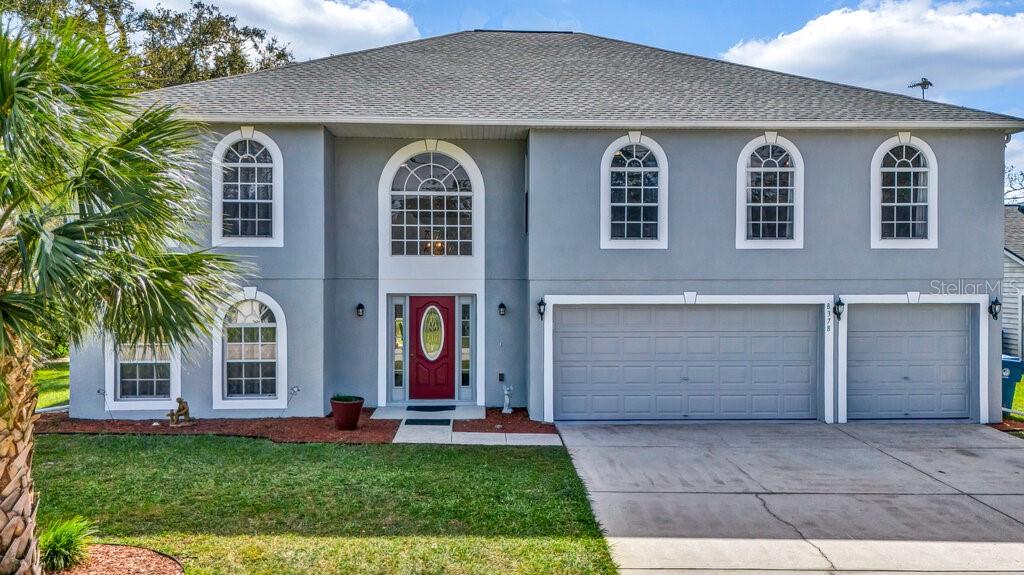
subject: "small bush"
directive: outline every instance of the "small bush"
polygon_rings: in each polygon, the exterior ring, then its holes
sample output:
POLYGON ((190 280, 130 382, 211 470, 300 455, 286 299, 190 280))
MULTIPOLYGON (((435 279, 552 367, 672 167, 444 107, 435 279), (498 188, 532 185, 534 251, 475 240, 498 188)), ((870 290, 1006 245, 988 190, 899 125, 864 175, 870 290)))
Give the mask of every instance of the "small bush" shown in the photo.
POLYGON ((39 545, 42 564, 45 571, 49 573, 54 573, 71 568, 85 561, 88 555, 88 547, 92 542, 95 529, 93 524, 81 517, 76 517, 72 519, 54 523, 43 529, 39 538, 39 545))
POLYGON ((336 394, 331 397, 332 401, 349 403, 354 402, 363 401, 362 397, 348 395, 336 394))

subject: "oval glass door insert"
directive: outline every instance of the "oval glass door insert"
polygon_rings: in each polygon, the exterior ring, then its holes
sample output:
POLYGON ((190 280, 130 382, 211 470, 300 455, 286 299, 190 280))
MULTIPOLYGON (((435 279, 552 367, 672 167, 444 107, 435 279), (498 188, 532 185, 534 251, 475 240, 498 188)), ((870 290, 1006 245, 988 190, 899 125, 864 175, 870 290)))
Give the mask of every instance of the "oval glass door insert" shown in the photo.
POLYGON ((435 361, 441 354, 444 343, 444 322, 443 317, 439 309, 436 306, 432 305, 427 308, 422 317, 420 329, 420 340, 422 352, 428 361, 435 361))

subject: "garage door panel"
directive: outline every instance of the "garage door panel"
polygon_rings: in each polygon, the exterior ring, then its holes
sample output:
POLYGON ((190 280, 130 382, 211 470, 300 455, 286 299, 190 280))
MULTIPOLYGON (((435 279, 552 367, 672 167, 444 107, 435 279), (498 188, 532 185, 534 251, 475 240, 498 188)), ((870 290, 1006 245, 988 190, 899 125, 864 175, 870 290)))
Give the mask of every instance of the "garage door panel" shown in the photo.
POLYGON ((817 414, 818 359, 820 342, 818 306, 733 306, 558 306, 554 314, 555 345, 555 417, 559 419, 691 419, 814 418, 817 414), (585 353, 580 356, 579 338, 586 339, 585 353), (780 331, 780 326, 789 326, 788 331, 780 331))
POLYGON ((919 305, 856 305, 849 317, 847 348, 847 416, 851 419, 928 418, 965 418, 969 411, 972 366, 970 311, 967 305, 919 305))

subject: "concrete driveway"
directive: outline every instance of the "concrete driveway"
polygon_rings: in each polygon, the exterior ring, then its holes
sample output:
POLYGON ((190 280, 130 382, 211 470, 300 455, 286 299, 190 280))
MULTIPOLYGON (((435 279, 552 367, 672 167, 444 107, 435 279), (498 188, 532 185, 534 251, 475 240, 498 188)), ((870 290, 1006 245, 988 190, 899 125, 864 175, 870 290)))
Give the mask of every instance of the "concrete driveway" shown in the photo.
POLYGON ((772 570, 783 573, 888 572, 911 571, 923 572, 1024 571, 1024 441, 980 425, 918 424, 717 423, 713 424, 567 424, 558 427, 589 493, 598 520, 604 529, 621 572, 628 575, 772 570))

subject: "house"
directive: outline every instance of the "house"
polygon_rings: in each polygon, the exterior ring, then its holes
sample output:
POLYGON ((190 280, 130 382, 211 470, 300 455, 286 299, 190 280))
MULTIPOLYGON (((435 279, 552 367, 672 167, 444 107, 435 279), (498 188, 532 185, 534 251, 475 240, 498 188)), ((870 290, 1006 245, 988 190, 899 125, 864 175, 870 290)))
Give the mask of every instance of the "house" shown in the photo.
POLYGON ((536 420, 759 419, 953 418, 982 422, 999 417, 1000 325, 989 312, 1001 275, 1003 149, 1023 119, 748 67, 579 33, 468 31, 150 92, 145 100, 183 106, 185 116, 206 122, 212 133, 200 174, 212 217, 198 231, 207 245, 252 261, 257 269, 236 296, 208 350, 141 349, 95 338, 72 354, 72 417, 160 417, 180 394, 198 417, 320 416, 333 393, 362 394, 369 406, 431 404, 501 405, 504 387, 536 420))
POLYGON ((1002 345, 1003 354, 1022 358, 1021 337, 1021 320, 1022 298, 1024 294, 1024 210, 1024 205, 1006 205, 1004 209, 1004 232, 1003 273, 1001 293, 1002 345))

